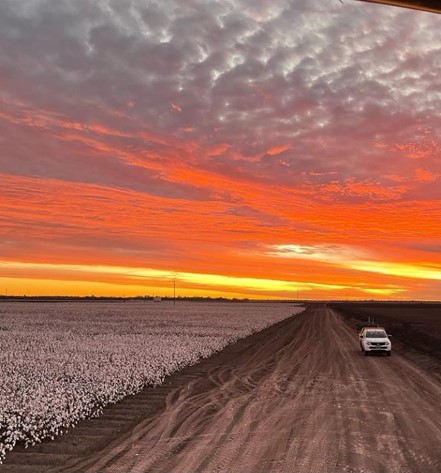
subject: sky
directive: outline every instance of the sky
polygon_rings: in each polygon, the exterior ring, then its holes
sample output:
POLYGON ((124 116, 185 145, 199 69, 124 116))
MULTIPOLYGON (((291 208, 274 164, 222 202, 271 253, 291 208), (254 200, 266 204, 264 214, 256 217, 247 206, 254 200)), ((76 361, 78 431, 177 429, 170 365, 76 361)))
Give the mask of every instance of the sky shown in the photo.
POLYGON ((0 295, 172 295, 175 282, 177 295, 271 299, 441 299, 441 15, 349 0, 15 0, 0 1, 0 295))

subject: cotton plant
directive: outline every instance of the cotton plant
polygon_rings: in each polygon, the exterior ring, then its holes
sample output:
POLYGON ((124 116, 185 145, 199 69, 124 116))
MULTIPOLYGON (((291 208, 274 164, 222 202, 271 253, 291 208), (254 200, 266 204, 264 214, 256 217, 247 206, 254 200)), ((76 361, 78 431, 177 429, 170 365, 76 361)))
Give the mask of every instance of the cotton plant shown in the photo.
POLYGON ((145 387, 160 385, 170 374, 209 356, 241 338, 260 330, 302 310, 291 305, 242 303, 229 304, 179 303, 175 306, 165 302, 159 305, 146 302, 116 303, 77 303, 39 304, 19 303, 3 304, 0 308, 0 370, 0 463, 18 443, 28 446, 59 435, 82 420, 99 415, 105 406, 119 401, 128 395, 135 394, 145 387))

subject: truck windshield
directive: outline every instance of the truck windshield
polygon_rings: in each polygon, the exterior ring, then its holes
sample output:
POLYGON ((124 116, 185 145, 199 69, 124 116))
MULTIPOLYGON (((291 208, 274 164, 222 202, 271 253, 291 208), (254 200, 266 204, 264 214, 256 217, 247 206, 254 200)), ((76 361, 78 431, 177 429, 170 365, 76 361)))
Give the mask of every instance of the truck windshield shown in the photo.
POLYGON ((387 338, 387 336, 386 332, 382 331, 367 331, 366 336, 368 338, 387 338))

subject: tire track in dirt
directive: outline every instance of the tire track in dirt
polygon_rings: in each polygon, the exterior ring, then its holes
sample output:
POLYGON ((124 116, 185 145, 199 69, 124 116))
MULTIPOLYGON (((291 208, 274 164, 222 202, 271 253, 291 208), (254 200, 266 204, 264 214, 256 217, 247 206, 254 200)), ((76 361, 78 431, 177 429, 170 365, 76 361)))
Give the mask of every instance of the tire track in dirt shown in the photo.
POLYGON ((441 437, 441 415, 437 408, 441 394, 441 384, 410 361, 395 354, 391 357, 374 356, 366 358, 359 353, 357 335, 337 314, 322 304, 293 317, 289 323, 237 356, 233 364, 211 367, 204 380, 195 379, 169 397, 166 408, 155 417, 139 425, 129 437, 90 458, 79 467, 68 470, 92 473, 148 472, 280 472, 289 471, 299 473, 323 471, 334 472, 439 472, 441 468, 439 441, 441 437))

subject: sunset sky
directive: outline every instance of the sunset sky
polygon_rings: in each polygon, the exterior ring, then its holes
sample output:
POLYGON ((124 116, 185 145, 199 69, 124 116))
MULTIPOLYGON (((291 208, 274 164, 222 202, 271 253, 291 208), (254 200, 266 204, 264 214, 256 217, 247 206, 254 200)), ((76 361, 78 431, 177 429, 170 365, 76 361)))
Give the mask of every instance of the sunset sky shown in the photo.
POLYGON ((183 0, 1 0, 0 5, 0 295, 172 295, 174 279, 178 295, 272 298, 441 299, 441 15, 348 0, 183 0))

